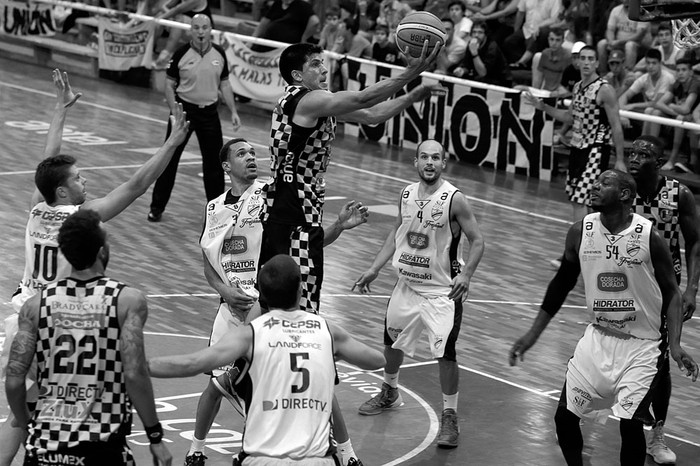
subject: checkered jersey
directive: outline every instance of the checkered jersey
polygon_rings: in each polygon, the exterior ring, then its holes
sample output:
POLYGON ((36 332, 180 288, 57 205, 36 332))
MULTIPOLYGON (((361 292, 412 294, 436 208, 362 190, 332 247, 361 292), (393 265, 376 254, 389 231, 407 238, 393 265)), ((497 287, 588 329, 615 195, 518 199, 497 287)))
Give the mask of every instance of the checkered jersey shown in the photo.
POLYGON ((573 133, 571 141, 572 146, 580 149, 601 144, 609 144, 611 139, 611 130, 605 110, 602 106, 597 104, 596 99, 600 88, 606 83, 602 78, 598 78, 583 88, 581 80, 574 85, 572 106, 573 123, 573 133))
POLYGON ((41 293, 36 354, 38 363, 37 378, 39 393, 37 405, 30 424, 27 451, 41 454, 74 447, 83 442, 107 441, 113 433, 124 437, 129 433, 132 421, 131 402, 127 394, 120 353, 120 330, 117 311, 118 296, 125 285, 104 276, 85 281, 68 278, 47 286, 41 293))
POLYGON ((634 212, 650 220, 667 242, 669 246, 673 260, 674 270, 678 282, 680 282, 682 267, 681 255, 679 239, 680 231, 679 216, 680 184, 678 180, 673 179, 666 177, 662 177, 662 186, 654 198, 651 199, 647 202, 637 194, 633 206, 634 212))
POLYGON ((306 226, 322 226, 322 212, 325 194, 325 184, 323 177, 330 158, 331 150, 330 146, 335 137, 336 123, 335 117, 319 118, 317 123, 305 140, 296 141, 294 132, 304 130, 291 122, 299 99, 311 90, 298 86, 288 86, 273 111, 271 129, 271 143, 270 147, 272 179, 267 183, 264 189, 266 200, 262 215, 263 222, 276 220, 270 217, 280 183, 295 183, 297 196, 296 203, 300 204, 306 226))

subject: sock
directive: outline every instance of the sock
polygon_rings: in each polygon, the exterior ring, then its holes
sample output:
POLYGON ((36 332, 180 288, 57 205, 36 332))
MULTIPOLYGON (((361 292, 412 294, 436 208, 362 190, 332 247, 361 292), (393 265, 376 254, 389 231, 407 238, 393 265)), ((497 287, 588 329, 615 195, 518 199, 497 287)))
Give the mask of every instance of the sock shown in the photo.
POLYGON ((188 455, 191 455, 196 452, 203 452, 205 445, 206 439, 200 440, 193 436, 191 446, 188 455))
POLYGON ((452 395, 447 395, 443 393, 443 410, 446 409, 452 409, 456 412, 457 411, 458 401, 459 392, 456 393, 452 395))
POLYGON ((397 388, 398 386, 399 373, 398 372, 391 374, 385 372, 384 375, 384 382, 388 384, 389 386, 393 388, 397 388))
POLYGON ((346 442, 337 444, 337 448, 341 455, 343 463, 346 464, 350 458, 356 458, 356 455, 353 449, 352 444, 350 438, 346 442))

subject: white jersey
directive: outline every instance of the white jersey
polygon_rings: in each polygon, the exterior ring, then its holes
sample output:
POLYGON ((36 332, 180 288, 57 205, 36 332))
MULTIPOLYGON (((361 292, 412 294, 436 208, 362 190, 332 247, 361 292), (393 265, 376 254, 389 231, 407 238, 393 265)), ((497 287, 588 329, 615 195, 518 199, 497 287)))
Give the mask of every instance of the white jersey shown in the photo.
POLYGON ((80 209, 80 205, 62 205, 50 206, 44 202, 39 202, 31 211, 25 232, 25 267, 23 277, 18 290, 12 301, 14 309, 19 311, 24 302, 46 286, 70 275, 71 265, 59 250, 57 241, 58 231, 66 218, 80 209))
POLYGON ((264 183, 256 181, 234 203, 229 190, 206 205, 206 216, 200 241, 200 245, 210 263, 224 283, 236 284, 253 297, 257 297, 258 293, 255 288, 262 237, 262 226, 259 217, 263 201, 262 190, 264 183))
POLYGON ((618 234, 612 234, 601 224, 599 212, 584 216, 579 257, 585 288, 587 306, 592 315, 592 323, 616 332, 633 336, 638 338, 655 340, 660 339, 662 298, 662 294, 655 277, 650 250, 650 236, 652 229, 652 222, 634 213, 630 226, 618 234))
POLYGON ((458 274, 463 263, 462 256, 461 231, 452 231, 450 219, 451 205, 454 195, 460 191, 449 182, 443 181, 442 185, 432 195, 425 199, 419 199, 418 194, 420 183, 411 184, 404 189, 401 196, 400 213, 402 221, 395 235, 396 249, 391 263, 397 271, 400 279, 404 280, 416 292, 426 296, 442 296, 449 292, 452 278, 458 274))
POLYGON ((274 310, 251 321, 253 332, 253 352, 248 373, 252 384, 251 393, 246 401, 247 412, 242 451, 247 455, 293 459, 326 457, 334 451, 331 434, 331 410, 336 375, 332 337, 326 322, 322 317, 300 310, 291 312, 274 310))

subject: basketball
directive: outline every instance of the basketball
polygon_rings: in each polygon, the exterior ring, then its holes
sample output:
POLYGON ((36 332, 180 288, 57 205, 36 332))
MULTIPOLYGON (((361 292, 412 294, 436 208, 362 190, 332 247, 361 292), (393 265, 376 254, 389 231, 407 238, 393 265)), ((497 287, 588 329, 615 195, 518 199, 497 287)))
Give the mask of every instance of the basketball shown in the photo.
POLYGON ((412 13, 406 16, 399 24, 396 30, 396 44, 401 51, 405 52, 408 47, 408 55, 415 58, 420 57, 424 42, 429 40, 428 53, 432 52, 432 50, 438 43, 445 44, 447 34, 441 20, 436 16, 431 13, 422 11, 412 13))

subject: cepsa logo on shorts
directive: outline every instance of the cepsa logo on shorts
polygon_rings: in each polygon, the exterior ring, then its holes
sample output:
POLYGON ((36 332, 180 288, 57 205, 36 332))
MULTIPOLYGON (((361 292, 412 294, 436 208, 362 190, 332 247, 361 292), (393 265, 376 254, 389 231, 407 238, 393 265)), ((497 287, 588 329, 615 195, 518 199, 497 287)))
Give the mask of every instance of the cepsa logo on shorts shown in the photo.
POLYGON ((408 232, 406 236, 408 245, 412 248, 417 249, 426 249, 429 245, 429 237, 425 234, 414 232, 408 232))
POLYGON ((606 292, 618 292, 625 291, 628 287, 628 283, 626 275, 622 273, 600 273, 597 278, 598 290, 606 292))
POLYGON ((241 254, 247 252, 247 238, 244 236, 233 236, 229 239, 224 240, 222 247, 222 254, 241 254))

